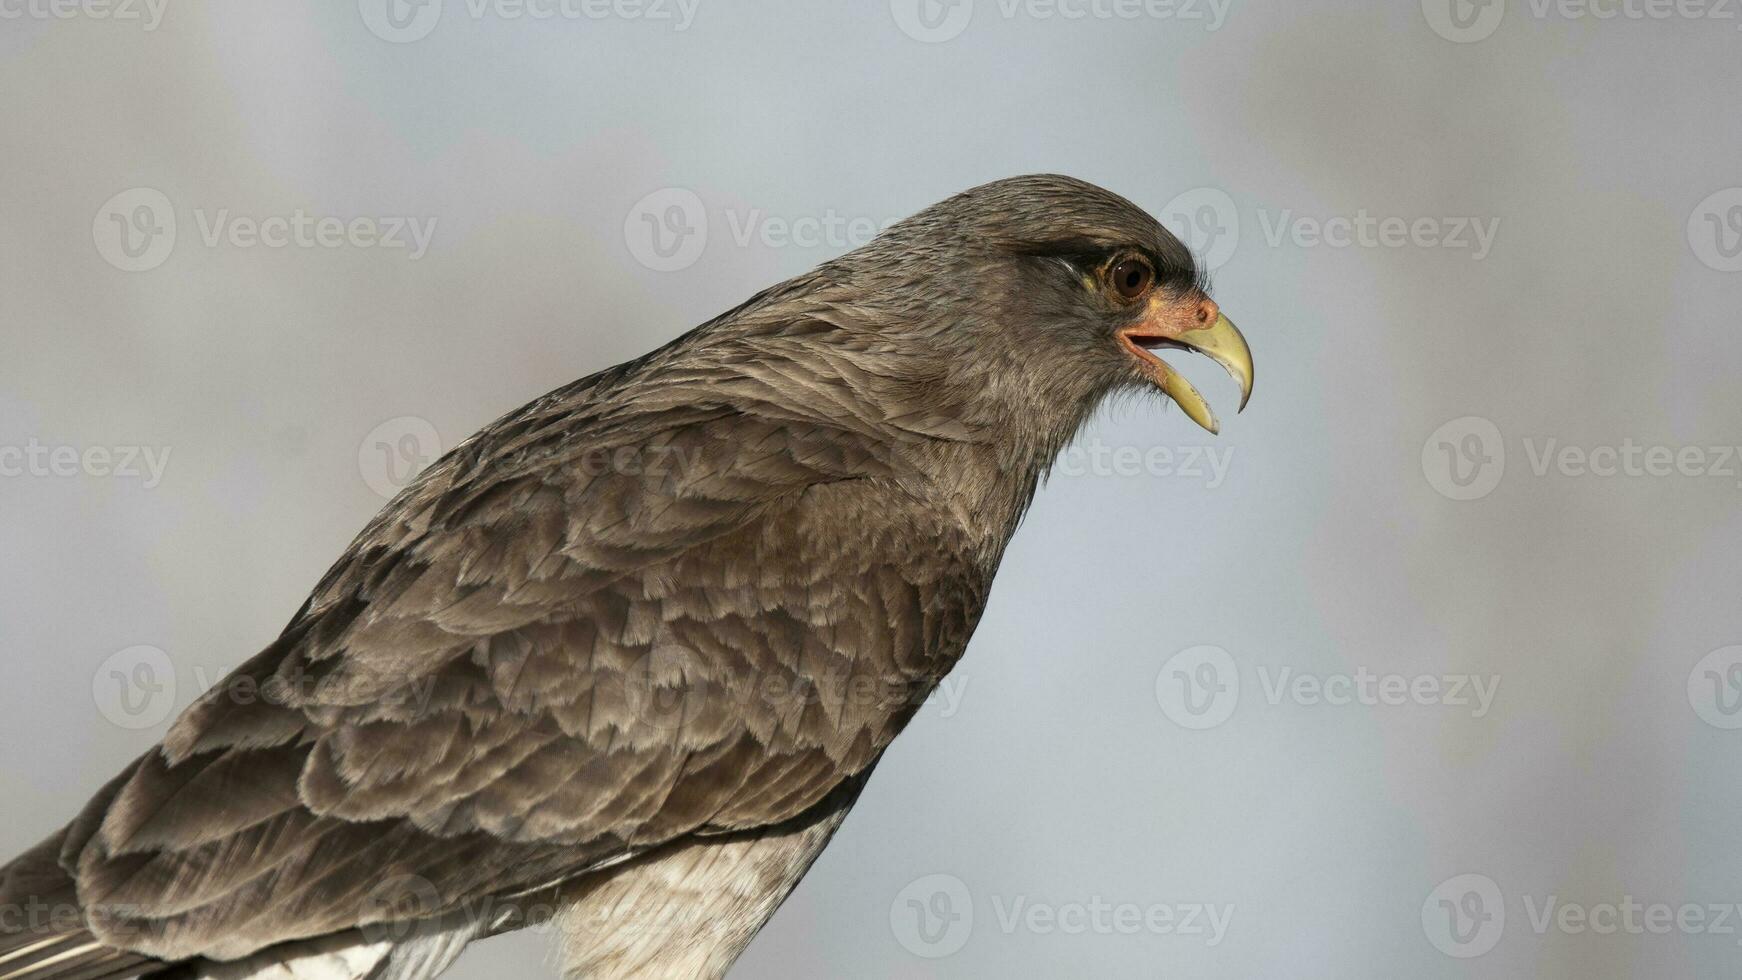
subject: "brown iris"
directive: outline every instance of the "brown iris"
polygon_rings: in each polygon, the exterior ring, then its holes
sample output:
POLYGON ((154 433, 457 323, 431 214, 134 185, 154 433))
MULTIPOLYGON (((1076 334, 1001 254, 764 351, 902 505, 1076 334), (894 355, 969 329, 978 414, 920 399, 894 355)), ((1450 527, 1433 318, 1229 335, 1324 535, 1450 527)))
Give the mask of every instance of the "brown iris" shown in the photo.
POLYGON ((1113 289, 1123 298, 1129 300, 1137 299, 1147 292, 1154 280, 1154 270, 1147 261, 1136 257, 1128 257, 1117 262, 1110 271, 1108 278, 1113 289))

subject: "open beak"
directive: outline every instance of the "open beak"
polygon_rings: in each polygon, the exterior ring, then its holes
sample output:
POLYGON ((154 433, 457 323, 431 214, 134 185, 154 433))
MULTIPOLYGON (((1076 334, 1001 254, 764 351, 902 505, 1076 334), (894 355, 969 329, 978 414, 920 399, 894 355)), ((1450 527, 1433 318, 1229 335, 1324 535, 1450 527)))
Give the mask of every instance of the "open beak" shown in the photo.
POLYGON ((1230 319, 1204 297, 1191 310, 1189 315, 1182 315, 1177 304, 1155 302, 1147 315, 1119 332, 1120 340, 1137 359, 1143 372, 1195 422, 1213 434, 1220 432, 1217 419, 1202 396, 1188 380, 1150 351, 1170 347, 1197 351, 1220 363, 1241 387, 1239 410, 1243 410, 1249 400, 1253 386, 1254 370, 1251 352, 1243 336, 1230 319))

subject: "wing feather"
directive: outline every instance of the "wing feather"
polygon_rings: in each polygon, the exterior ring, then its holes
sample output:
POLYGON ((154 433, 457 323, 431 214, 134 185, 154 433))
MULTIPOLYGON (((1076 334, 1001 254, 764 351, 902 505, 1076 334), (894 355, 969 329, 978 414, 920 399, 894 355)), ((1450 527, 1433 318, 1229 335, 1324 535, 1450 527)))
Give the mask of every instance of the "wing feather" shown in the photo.
POLYGON ((114 781, 68 829, 60 851, 103 942, 166 959, 240 956, 273 943, 354 928, 388 913, 370 898, 377 883, 408 874, 430 885, 443 912, 482 896, 522 893, 682 837, 772 825, 796 816, 871 764, 965 642, 986 586, 945 527, 890 494, 896 472, 877 420, 859 418, 843 388, 820 388, 792 368, 740 364, 725 375, 671 368, 627 397, 626 368, 577 384, 498 422, 439 461, 366 528, 278 639, 190 708, 159 747, 114 781), (877 696, 838 698, 822 682, 879 681, 877 696), (820 425, 793 405, 819 401, 839 424, 820 425))

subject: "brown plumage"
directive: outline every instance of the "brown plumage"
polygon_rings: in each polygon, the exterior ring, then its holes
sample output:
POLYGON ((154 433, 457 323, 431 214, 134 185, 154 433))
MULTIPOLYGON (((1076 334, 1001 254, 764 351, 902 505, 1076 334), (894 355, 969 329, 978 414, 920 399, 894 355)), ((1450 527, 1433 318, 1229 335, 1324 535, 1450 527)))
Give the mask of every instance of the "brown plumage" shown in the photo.
POLYGON ((899 224, 871 244, 770 290, 648 355, 556 390, 490 425, 433 465, 361 532, 278 639, 184 713, 162 741, 101 790, 74 822, 0 872, 0 906, 36 901, 77 907, 77 919, 0 934, 0 980, 119 976, 177 967, 181 975, 248 975, 269 964, 294 964, 294 976, 433 976, 470 938, 517 926, 535 899, 560 911, 572 975, 720 975, 823 847, 885 748, 965 649, 1004 549, 1055 454, 1110 391, 1160 381, 1166 366, 1135 350, 1205 327, 1214 314, 1187 250, 1130 202, 1080 181, 1049 176, 1010 179, 965 192, 899 224), (659 925, 660 943, 637 942, 594 915, 628 909, 659 925), (1147 266, 1150 281, 1134 296, 1126 277, 1132 260, 1147 266))

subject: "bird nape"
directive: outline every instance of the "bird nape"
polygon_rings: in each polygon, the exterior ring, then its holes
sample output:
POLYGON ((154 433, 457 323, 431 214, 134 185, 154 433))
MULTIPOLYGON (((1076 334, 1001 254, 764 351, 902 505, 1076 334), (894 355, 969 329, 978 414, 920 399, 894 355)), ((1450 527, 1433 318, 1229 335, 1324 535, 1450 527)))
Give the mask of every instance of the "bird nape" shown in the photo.
POLYGON ((429 467, 360 532, 277 639, 206 693, 63 828, 0 871, 0 980, 90 980, 125 976, 420 978, 440 973, 469 941, 550 918, 560 933, 566 975, 721 977, 826 845, 887 746, 966 648, 1006 545, 1055 455, 1110 392, 1157 388, 1207 430, 1218 426, 1202 395, 1153 352, 1170 347, 1198 351, 1223 364, 1249 396, 1254 368, 1244 339, 1209 297, 1188 249, 1130 201, 1074 178, 1029 175, 975 187, 898 223, 867 245, 771 289, 652 352, 554 391, 492 423, 429 467))

